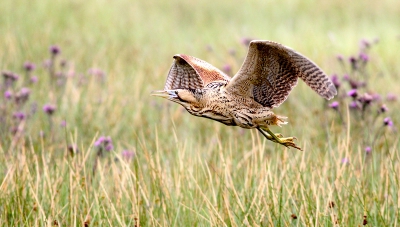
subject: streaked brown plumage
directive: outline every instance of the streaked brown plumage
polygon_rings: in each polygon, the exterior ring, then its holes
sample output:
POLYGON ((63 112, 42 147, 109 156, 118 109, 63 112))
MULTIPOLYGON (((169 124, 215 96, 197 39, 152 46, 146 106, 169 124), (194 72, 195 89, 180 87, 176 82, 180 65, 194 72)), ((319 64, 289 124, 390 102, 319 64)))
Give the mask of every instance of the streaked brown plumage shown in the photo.
POLYGON ((293 147, 301 150, 294 142, 294 137, 283 138, 281 134, 274 134, 269 130, 269 126, 286 124, 285 117, 276 115, 270 110, 278 106, 285 101, 292 89, 297 83, 299 76, 309 86, 320 95, 328 100, 337 94, 335 87, 326 74, 314 63, 302 55, 291 49, 275 42, 267 41, 252 41, 249 46, 248 54, 242 66, 238 72, 232 79, 221 71, 210 64, 197 58, 181 54, 173 56, 175 60, 171 68, 163 91, 153 91, 153 95, 160 96, 184 106, 189 113, 196 116, 212 119, 230 126, 238 126, 249 129, 256 128, 268 139, 288 147, 293 147))

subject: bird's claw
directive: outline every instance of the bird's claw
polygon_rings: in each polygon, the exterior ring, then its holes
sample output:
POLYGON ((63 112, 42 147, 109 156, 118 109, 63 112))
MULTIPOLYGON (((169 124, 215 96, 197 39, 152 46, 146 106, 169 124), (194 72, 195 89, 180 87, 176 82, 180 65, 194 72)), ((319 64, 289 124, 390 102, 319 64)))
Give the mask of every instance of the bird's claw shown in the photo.
POLYGON ((289 148, 290 147, 297 148, 295 149, 302 150, 301 148, 297 146, 294 142, 294 140, 298 140, 297 139, 296 137, 287 137, 285 138, 279 137, 278 136, 279 140, 274 140, 274 142, 281 144, 289 148))
POLYGON ((298 139, 294 137, 289 137, 287 138, 282 138, 281 141, 276 142, 279 143, 289 148, 290 147, 297 148, 295 149, 302 150, 301 148, 296 145, 293 141, 294 140, 298 139))
POLYGON ((282 134, 278 133, 276 134, 272 133, 269 129, 265 129, 266 132, 268 132, 268 134, 266 134, 261 130, 259 129, 260 132, 268 139, 276 143, 278 143, 289 148, 291 147, 295 148, 299 150, 303 150, 301 148, 297 146, 293 141, 298 139, 295 137, 288 137, 284 138, 282 134))

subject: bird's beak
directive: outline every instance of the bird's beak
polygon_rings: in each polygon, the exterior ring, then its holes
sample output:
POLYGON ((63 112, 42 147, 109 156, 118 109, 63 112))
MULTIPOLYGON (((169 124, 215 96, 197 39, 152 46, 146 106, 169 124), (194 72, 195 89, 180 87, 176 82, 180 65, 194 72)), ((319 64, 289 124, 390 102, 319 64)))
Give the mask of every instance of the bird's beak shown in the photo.
POLYGON ((152 91, 151 94, 152 96, 156 96, 164 98, 171 100, 173 100, 177 98, 178 98, 177 94, 175 90, 161 90, 157 91, 152 91))

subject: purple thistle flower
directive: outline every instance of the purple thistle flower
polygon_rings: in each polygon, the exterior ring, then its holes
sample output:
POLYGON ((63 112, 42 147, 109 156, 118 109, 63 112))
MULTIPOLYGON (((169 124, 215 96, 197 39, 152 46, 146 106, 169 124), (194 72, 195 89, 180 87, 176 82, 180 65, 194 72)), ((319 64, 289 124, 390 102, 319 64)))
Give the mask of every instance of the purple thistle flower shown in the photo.
POLYGON ((335 110, 338 110, 339 106, 339 102, 335 101, 333 102, 328 106, 331 108, 335 110))
POLYGON ((110 143, 106 145, 105 148, 106 151, 110 151, 114 149, 114 147, 112 143, 110 143))
POLYGON ((349 96, 355 98, 358 96, 357 89, 352 89, 346 94, 349 96))
POLYGON ((336 56, 336 57, 338 61, 342 62, 344 59, 343 55, 339 54, 336 56))
POLYGON ((365 149, 365 153, 368 154, 370 154, 372 152, 372 148, 369 146, 368 145, 365 149))
POLYGON ((33 71, 36 67, 35 64, 32 63, 27 61, 28 62, 25 62, 23 66, 25 70, 29 72, 33 71))
POLYGON ((22 87, 20 91, 20 93, 24 96, 26 96, 30 94, 30 89, 25 87, 22 87))
POLYGON ((364 62, 368 62, 369 58, 369 56, 365 53, 361 52, 363 53, 360 53, 359 58, 364 62))
POLYGON ((371 44, 368 40, 364 39, 363 38, 360 42, 360 48, 363 49, 368 48, 372 45, 371 44))
POLYGON ((94 144, 95 147, 98 147, 97 155, 99 156, 103 156, 103 150, 108 151, 110 151, 114 149, 114 147, 112 143, 112 141, 110 137, 100 136, 96 142, 94 144))
POLYGON ((26 116, 23 112, 15 112, 13 115, 14 118, 21 121, 22 120, 24 120, 26 116))
POLYGON ((19 76, 16 74, 12 72, 8 71, 4 71, 3 73, 2 71, 2 74, 5 80, 9 80, 14 81, 18 80, 19 76))
POLYGON ((350 80, 350 78, 348 74, 344 74, 343 76, 343 80, 348 81, 350 80))
POLYGON ((105 137, 104 140, 103 139, 105 145, 111 144, 112 142, 112 141, 111 137, 107 136, 109 137, 105 137))
POLYGON ((56 45, 51 45, 53 46, 50 46, 49 50, 50 52, 53 56, 57 55, 61 52, 60 48, 56 45))
POLYGON ((397 101, 397 96, 395 94, 391 93, 387 94, 387 98, 386 96, 387 101, 397 101))
POLYGON ((380 101, 381 100, 381 96, 379 94, 375 93, 373 94, 372 95, 373 101, 380 101))
POLYGON ((50 116, 51 115, 55 112, 56 108, 54 105, 50 104, 45 104, 43 107, 43 111, 50 116))
POLYGON ((373 97, 367 93, 366 93, 361 97, 360 98, 360 102, 364 104, 364 105, 368 105, 373 101, 373 97))
POLYGON ((349 58, 349 62, 352 64, 356 64, 357 60, 356 57, 352 56, 350 57, 349 58))
POLYGON ((112 146, 112 141, 110 137, 100 136, 96 142, 95 140, 94 146, 97 147, 104 145, 106 148, 106 146, 111 144, 112 146))
POLYGON ((335 74, 331 76, 331 79, 334 85, 337 89, 339 88, 341 84, 337 75, 335 74))
POLYGON ((16 81, 17 81, 19 77, 18 74, 12 73, 14 72, 7 71, 3 71, 2 74, 4 79, 4 83, 6 88, 10 86, 16 81))
POLYGON ((24 87, 15 95, 15 99, 16 103, 21 104, 21 103, 25 103, 29 98, 30 93, 30 89, 29 89, 25 87, 24 87))
POLYGON ((357 80, 349 79, 348 81, 351 88, 353 89, 357 89, 358 87, 362 87, 363 85, 363 83, 361 82, 355 81, 357 80))
POLYGON ((60 124, 61 127, 66 127, 66 121, 64 120, 62 120, 60 124))
POLYGON ((357 63, 357 58, 356 58, 353 56, 352 55, 349 59, 349 61, 351 64, 352 69, 355 70, 358 68, 357 63))
POLYGON ((100 146, 103 142, 105 138, 104 136, 100 136, 98 139, 98 140, 95 141, 94 146, 96 147, 100 146))
POLYGON ((13 72, 7 71, 2 71, 2 75, 6 81, 8 78, 9 78, 12 73, 13 72))
POLYGON ((386 117, 384 120, 384 126, 392 127, 393 126, 393 122, 390 117, 386 117))
POLYGON ((121 154, 124 159, 128 161, 132 159, 135 155, 136 154, 132 151, 128 150, 123 150, 121 154))
POLYGON ((33 85, 33 83, 37 83, 38 79, 37 76, 33 76, 30 78, 30 81, 33 85))
POLYGON ((360 108, 358 103, 356 102, 358 101, 353 101, 349 104, 349 108, 352 109, 359 109, 360 108))
POLYGON ((386 105, 384 104, 382 104, 379 111, 380 113, 384 113, 388 111, 388 109, 386 105))
POLYGON ((11 79, 13 80, 11 81, 15 81, 19 79, 19 75, 14 73, 13 72, 11 79))
POLYGON ((11 99, 13 94, 12 93, 12 92, 8 90, 4 92, 4 95, 5 99, 10 100, 11 99))
POLYGON ((346 165, 350 164, 350 160, 349 159, 345 157, 345 159, 344 157, 341 161, 342 164, 346 164, 346 165))

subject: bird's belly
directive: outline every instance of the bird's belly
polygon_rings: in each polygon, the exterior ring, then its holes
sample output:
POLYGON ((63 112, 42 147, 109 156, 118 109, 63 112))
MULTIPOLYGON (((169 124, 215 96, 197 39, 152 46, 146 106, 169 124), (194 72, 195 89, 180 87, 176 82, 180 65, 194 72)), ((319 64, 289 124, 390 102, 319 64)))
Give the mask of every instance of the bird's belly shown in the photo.
POLYGON ((276 117, 269 109, 265 108, 259 108, 255 109, 251 108, 248 108, 244 109, 239 109, 235 111, 232 111, 230 114, 232 121, 231 125, 233 125, 248 129, 255 128, 262 126, 276 125, 276 117))
POLYGON ((236 122, 235 122, 234 118, 228 115, 228 116, 219 113, 213 112, 209 112, 209 111, 204 113, 199 117, 202 117, 214 120, 224 124, 228 126, 237 126, 236 122))
POLYGON ((248 129, 257 127, 258 126, 254 124, 252 120, 252 116, 250 116, 246 114, 244 115, 240 113, 235 112, 225 113, 226 115, 220 114, 222 113, 210 112, 206 112, 201 115, 201 117, 202 117, 214 120, 219 122, 228 126, 237 126, 248 129))
POLYGON ((231 106, 228 108, 223 108, 217 107, 206 109, 199 113, 194 113, 194 115, 214 120, 222 123, 228 126, 237 126, 248 129, 254 128, 262 126, 272 125, 276 125, 275 121, 275 115, 271 112, 269 108, 237 108, 237 106, 231 106))

